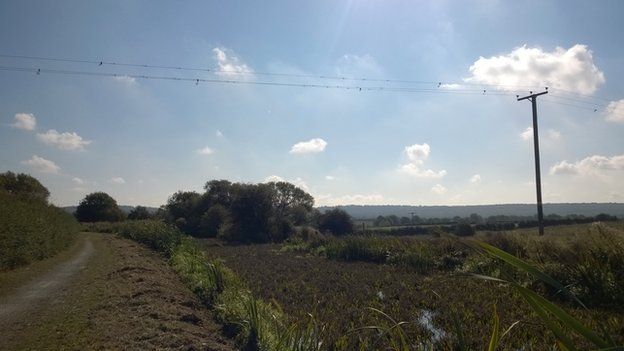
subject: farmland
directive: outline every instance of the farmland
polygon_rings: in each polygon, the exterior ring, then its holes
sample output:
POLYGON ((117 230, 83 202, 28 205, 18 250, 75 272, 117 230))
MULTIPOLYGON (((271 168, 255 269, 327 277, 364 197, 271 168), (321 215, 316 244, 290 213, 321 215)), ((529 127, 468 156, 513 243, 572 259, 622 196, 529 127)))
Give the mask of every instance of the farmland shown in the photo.
MULTIPOLYGON (((387 345, 371 330, 357 330, 365 326, 382 326, 390 322, 378 310, 399 321, 409 322, 402 326, 412 345, 447 349, 456 348, 462 340, 468 349, 484 349, 488 343, 495 305, 504 329, 520 321, 502 341, 503 349, 543 349, 543 345, 554 345, 555 339, 520 297, 507 286, 474 278, 469 273, 501 274, 503 265, 476 254, 463 240, 444 238, 322 238, 294 241, 285 244, 229 245, 210 239, 201 242, 209 257, 223 260, 225 265, 235 271, 258 297, 274 303, 295 319, 306 320, 313 316, 317 323, 324 326, 324 340, 335 349, 379 348, 387 345), (442 263, 450 260, 449 253, 455 253, 457 262, 450 265, 442 263), (345 255, 344 251, 355 246, 359 254, 345 255)), ((600 320, 615 338, 624 336, 624 313, 618 279, 622 274, 616 266, 606 266, 605 262, 622 261, 623 225, 619 223, 580 225, 549 228, 546 237, 538 237, 533 230, 519 230, 505 234, 478 233, 476 237, 524 257, 564 281, 577 279, 576 293, 591 307, 586 311, 567 299, 553 295, 548 289, 524 275, 516 273, 515 278, 549 295, 587 325, 597 327, 596 320, 600 320), (586 272, 580 272, 587 264, 598 273, 617 281, 600 282, 596 275, 591 286, 586 272), (590 259, 593 254, 609 257, 603 261, 590 259), (612 245, 599 252, 601 245, 605 245, 610 239, 612 245), (554 257, 567 258, 557 265, 554 257), (594 241, 595 245, 588 245, 588 240, 594 241), (573 256, 570 250, 578 250, 573 256)))

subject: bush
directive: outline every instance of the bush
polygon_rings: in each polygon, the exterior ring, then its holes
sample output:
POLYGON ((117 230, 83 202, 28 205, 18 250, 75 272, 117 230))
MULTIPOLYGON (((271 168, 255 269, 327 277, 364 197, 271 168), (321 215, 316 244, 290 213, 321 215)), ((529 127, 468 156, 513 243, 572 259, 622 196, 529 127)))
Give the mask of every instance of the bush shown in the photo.
POLYGON ((183 234, 176 227, 157 220, 142 220, 140 221, 129 221, 118 225, 116 229, 121 236, 144 244, 151 248, 164 254, 170 256, 182 240, 183 234))
POLYGON ((353 233, 354 229, 354 225, 350 215, 345 211, 339 208, 334 208, 322 214, 320 219, 319 228, 322 232, 329 232, 335 235, 343 235, 353 233))
POLYGON ((80 231, 80 226, 72 216, 63 210, 39 200, 27 200, 23 197, 12 195, 0 190, 0 270, 10 269, 49 257, 68 247, 75 240, 76 234, 80 231))

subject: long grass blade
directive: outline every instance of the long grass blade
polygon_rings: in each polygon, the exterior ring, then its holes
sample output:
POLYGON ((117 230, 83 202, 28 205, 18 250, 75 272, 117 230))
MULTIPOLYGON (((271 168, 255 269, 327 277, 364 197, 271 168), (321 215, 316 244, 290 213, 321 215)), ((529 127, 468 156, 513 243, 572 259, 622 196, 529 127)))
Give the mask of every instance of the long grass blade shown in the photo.
POLYGON ((546 283, 563 292, 572 298, 584 308, 587 307, 577 298, 563 285, 553 278, 524 261, 502 250, 484 242, 477 241, 476 244, 490 254, 490 255, 502 260, 515 267, 530 274, 546 283))
POLYGON ((498 346, 500 339, 500 322, 496 307, 496 304, 494 304, 493 309, 493 314, 492 318, 493 322, 493 328, 488 349, 488 351, 495 351, 498 346))

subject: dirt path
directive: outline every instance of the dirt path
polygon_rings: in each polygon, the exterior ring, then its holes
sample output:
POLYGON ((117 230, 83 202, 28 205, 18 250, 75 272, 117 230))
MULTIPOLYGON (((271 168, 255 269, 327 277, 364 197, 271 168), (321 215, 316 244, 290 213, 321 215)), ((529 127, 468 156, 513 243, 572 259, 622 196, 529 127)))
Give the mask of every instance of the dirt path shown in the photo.
POLYGON ((82 246, 81 251, 74 257, 70 260, 59 265, 50 271, 30 282, 8 297, 0 299, 0 327, 9 323, 13 323, 22 316, 30 309, 39 309, 41 304, 54 297, 56 292, 66 284, 77 273, 84 268, 88 260, 93 253, 93 245, 90 238, 86 237, 82 246))
POLYGON ((3 290, 4 297, 0 296, 0 350, 110 350, 114 349, 135 350, 235 350, 231 341, 221 335, 220 328, 213 320, 212 315, 184 285, 161 256, 133 242, 108 234, 84 233, 75 249, 63 262, 53 261, 53 265, 45 271, 29 276, 29 281, 16 284, 16 288, 3 290))

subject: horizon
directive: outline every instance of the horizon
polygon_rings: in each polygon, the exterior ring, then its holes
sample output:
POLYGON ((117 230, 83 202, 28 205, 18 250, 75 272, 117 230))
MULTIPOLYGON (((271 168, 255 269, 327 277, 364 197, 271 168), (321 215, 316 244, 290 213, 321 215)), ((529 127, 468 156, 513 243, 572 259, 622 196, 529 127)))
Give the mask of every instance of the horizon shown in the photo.
POLYGON ((153 207, 162 205, 178 190, 200 191, 206 180, 217 179, 254 183, 279 180, 291 182, 314 196, 316 206, 376 205, 439 206, 532 203, 536 201, 530 104, 515 98, 548 87, 549 93, 538 100, 543 198, 544 203, 624 203, 624 84, 624 45, 614 45, 612 33, 620 32, 624 1, 604 1, 601 6, 581 1, 502 3, 497 1, 375 2, 337 2, 326 0, 297 5, 286 0, 254 4, 189 2, 182 4, 150 3, 149 10, 134 3, 85 3, 65 0, 47 3, 12 2, 0 4, 0 170, 32 174, 50 189, 52 203, 62 206, 76 204, 87 194, 97 190, 109 193, 120 203, 153 207))

